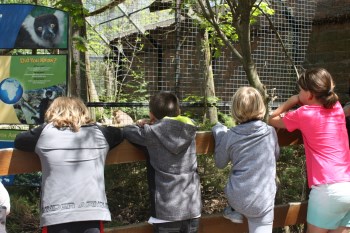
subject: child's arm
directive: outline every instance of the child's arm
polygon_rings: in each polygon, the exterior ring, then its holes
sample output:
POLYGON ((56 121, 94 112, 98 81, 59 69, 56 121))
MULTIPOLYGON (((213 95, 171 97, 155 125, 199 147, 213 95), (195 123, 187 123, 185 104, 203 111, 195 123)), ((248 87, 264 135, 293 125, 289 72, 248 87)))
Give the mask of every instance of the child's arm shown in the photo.
POLYGON ((346 117, 350 116, 350 102, 346 104, 345 105, 343 108, 345 116, 346 117))
POLYGON ((215 144, 214 155, 215 163, 218 168, 225 168, 228 164, 230 160, 229 156, 226 150, 226 144, 224 139, 224 135, 225 137, 227 131, 227 127, 218 122, 212 129, 213 137, 214 135, 215 144))
POLYGON ((274 128, 272 132, 273 133, 273 137, 274 137, 276 143, 275 144, 275 155, 276 161, 279 159, 280 155, 280 148, 278 142, 278 138, 277 133, 274 128))
POLYGON ((146 142, 145 131, 143 127, 140 127, 135 125, 131 125, 123 128, 123 132, 125 139, 132 143, 143 146, 146 146, 146 142))
POLYGON ((97 125, 97 126, 102 133, 106 139, 108 143, 110 148, 109 148, 110 150, 121 143, 124 139, 123 132, 122 128, 119 128, 111 126, 105 126, 97 125))
POLYGON ((269 120, 269 124, 275 127, 280 128, 286 128, 282 119, 282 114, 283 114, 295 106, 300 103, 299 96, 297 95, 293 95, 295 96, 292 96, 285 102, 276 109, 270 116, 269 120))
POLYGON ((18 134, 15 139, 14 142, 14 148, 21 150, 30 152, 34 152, 38 140, 42 132, 46 125, 45 124, 37 127, 24 132, 18 134))

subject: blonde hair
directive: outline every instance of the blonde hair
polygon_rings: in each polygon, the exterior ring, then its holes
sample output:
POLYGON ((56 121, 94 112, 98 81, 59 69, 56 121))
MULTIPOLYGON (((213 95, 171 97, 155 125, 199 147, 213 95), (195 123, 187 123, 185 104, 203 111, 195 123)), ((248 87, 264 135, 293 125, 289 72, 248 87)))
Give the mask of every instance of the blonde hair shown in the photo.
POLYGON ((266 108, 262 97, 260 93, 256 89, 252 87, 240 87, 233 96, 232 99, 231 112, 232 116, 237 123, 242 123, 247 122, 253 120, 262 120, 266 112, 266 108))
POLYGON ((67 127, 71 129, 74 133, 75 132, 79 131, 82 125, 91 124, 93 121, 90 116, 90 114, 86 106, 82 100, 76 97, 58 97, 51 103, 45 115, 45 122, 52 123, 55 127, 59 129, 67 127))

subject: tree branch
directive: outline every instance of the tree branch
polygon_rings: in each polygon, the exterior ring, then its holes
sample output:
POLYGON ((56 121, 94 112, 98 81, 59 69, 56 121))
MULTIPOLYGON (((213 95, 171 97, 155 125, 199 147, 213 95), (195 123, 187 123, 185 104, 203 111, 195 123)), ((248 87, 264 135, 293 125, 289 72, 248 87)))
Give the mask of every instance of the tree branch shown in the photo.
POLYGON ((206 8, 202 1, 203 0, 199 0, 198 2, 201 8, 202 12, 204 16, 208 21, 215 29, 219 36, 223 41, 225 44, 234 54, 240 61, 241 62, 243 62, 243 58, 241 54, 238 51, 232 44, 228 38, 226 36, 221 30, 216 21, 214 15, 215 15, 210 6, 210 4, 208 0, 206 0, 206 4, 208 11, 207 13, 206 8))
POLYGON ((287 57, 287 58, 291 63, 298 78, 299 76, 299 74, 296 66, 292 58, 288 52, 285 46, 279 33, 273 23, 269 16, 261 9, 259 5, 256 6, 265 17, 268 20, 270 28, 273 30, 277 38, 281 45, 284 52, 287 57))
POLYGON ((116 6, 121 3, 125 2, 125 0, 113 0, 113 1, 106 5, 92 12, 90 12, 85 16, 88 17, 89 17, 97 15, 102 13, 116 6))

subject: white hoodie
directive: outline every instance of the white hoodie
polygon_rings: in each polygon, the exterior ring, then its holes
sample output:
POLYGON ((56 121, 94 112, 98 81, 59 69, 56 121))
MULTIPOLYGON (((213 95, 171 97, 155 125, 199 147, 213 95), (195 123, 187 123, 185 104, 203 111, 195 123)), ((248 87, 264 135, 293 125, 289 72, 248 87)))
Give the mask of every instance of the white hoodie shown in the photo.
POLYGON ((6 189, 2 183, 0 181, 0 206, 5 206, 6 208, 6 214, 7 216, 10 212, 10 198, 8 193, 6 189))

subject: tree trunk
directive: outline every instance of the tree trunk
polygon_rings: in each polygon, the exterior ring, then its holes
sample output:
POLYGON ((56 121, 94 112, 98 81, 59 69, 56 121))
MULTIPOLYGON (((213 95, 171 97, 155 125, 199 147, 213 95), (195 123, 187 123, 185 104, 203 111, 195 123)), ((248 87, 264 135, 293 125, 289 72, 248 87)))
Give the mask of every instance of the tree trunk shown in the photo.
MULTIPOLYGON (((70 83, 70 95, 79 97, 88 102, 87 79, 87 75, 86 58, 85 53, 77 49, 81 46, 77 46, 78 43, 81 43, 81 38, 86 39, 86 23, 79 25, 77 23, 73 23, 72 30, 71 38, 72 42, 72 49, 71 47, 72 55, 72 60, 71 65, 72 63, 71 71, 72 71, 70 83)), ((80 17, 84 18, 83 11, 83 5, 82 0, 72 0, 71 3, 77 5, 81 6, 81 12, 82 16, 80 17)))
MULTIPOLYGON (((241 48, 242 58, 243 58, 242 65, 245 72, 247 76, 247 79, 250 85, 258 90, 261 94, 265 103, 266 109, 268 109, 269 97, 265 86, 261 82, 257 70, 255 63, 252 56, 250 32, 251 32, 250 23, 250 19, 251 15, 250 14, 252 7, 253 2, 246 0, 239 0, 239 7, 241 15, 240 21, 236 22, 236 27, 239 38, 239 44, 241 48)), ((266 117, 269 115, 267 110, 266 117)))
POLYGON ((87 85, 88 97, 88 101, 93 102, 99 102, 99 96, 96 89, 95 85, 91 77, 91 73, 90 72, 91 68, 90 64, 90 60, 87 52, 86 51, 84 55, 85 59, 85 63, 86 71, 85 69, 86 78, 88 86, 87 85))
POLYGON ((208 31, 206 29, 203 34, 202 41, 203 53, 204 61, 204 65, 205 87, 205 99, 206 107, 205 105, 206 110, 205 113, 211 124, 217 123, 218 119, 217 109, 215 106, 211 106, 216 103, 215 87, 213 75, 212 62, 212 58, 209 41, 208 31))

